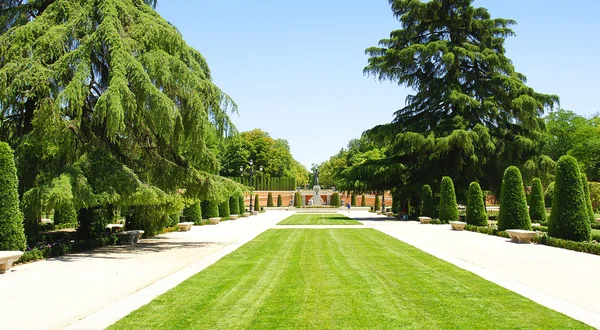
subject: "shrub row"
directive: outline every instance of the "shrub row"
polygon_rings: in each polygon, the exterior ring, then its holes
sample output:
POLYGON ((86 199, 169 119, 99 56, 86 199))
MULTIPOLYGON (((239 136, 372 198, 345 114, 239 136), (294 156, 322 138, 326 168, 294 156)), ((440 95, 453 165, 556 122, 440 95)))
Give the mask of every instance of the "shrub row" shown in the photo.
POLYGON ((533 241, 536 243, 559 248, 580 252, 590 253, 591 254, 600 255, 600 244, 595 243, 591 242, 579 242, 568 240, 551 237, 547 235, 541 235, 543 236, 534 237, 533 241))
POLYGON ((100 247, 116 244, 117 239, 115 235, 110 235, 104 237, 77 241, 73 241, 69 238, 51 242, 41 242, 32 247, 28 248, 16 263, 24 263, 47 258, 61 256, 72 253, 81 252, 100 247))
POLYGON ((296 190, 297 186, 297 182, 296 178, 290 177, 268 177, 262 176, 254 179, 250 183, 248 177, 230 177, 230 179, 241 184, 252 187, 256 190, 262 191, 269 190, 278 190, 291 191, 296 190))
POLYGON ((501 231, 495 228, 491 228, 487 227, 479 226, 466 225, 464 229, 469 231, 481 233, 489 235, 497 236, 501 237, 510 238, 510 237, 505 231, 501 231))

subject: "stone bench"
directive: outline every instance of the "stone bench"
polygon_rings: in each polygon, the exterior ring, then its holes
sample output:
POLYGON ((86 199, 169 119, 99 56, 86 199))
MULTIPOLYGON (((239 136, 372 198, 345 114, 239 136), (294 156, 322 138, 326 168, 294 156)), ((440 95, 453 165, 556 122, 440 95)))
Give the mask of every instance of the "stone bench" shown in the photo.
POLYGON ((232 214, 229 216, 230 220, 237 220, 239 217, 240 216, 236 214, 232 214))
POLYGON ((386 212, 386 216, 389 217, 394 217, 394 213, 392 212, 386 212))
POLYGON ((219 223, 221 219, 220 217, 216 217, 212 218, 209 218, 210 223, 211 225, 215 225, 219 223))
POLYGON ((243 215, 243 217, 250 217, 251 214, 249 212, 245 212, 241 215, 243 215))
POLYGON ((381 215, 382 213, 382 211, 381 210, 377 210, 376 213, 377 215, 381 215))
POLYGON ((190 231, 194 223, 192 222, 180 222, 182 223, 178 223, 177 225, 179 229, 179 231, 183 231, 185 232, 190 231))
POLYGON ((530 243, 532 238, 536 235, 535 231, 516 229, 508 229, 510 230, 506 230, 506 232, 510 237, 512 242, 521 243, 530 243))
POLYGON ((418 217, 419 221, 423 224, 428 224, 432 221, 431 217, 426 217, 420 216, 422 217, 418 217))
POLYGON ((122 231, 115 234, 118 240, 118 243, 121 244, 126 245, 130 245, 138 243, 139 239, 140 239, 144 232, 143 230, 130 230, 128 231, 122 231))
POLYGON ((461 231, 463 231, 467 223, 466 222, 456 221, 450 221, 451 226, 452 230, 461 231))
POLYGON ((600 223, 600 218, 596 218, 595 221, 598 223, 600 223))
POLYGON ((261 212, 258 211, 252 211, 252 215, 257 215, 261 212))
POLYGON ((0 251, 0 274, 3 274, 9 271, 13 263, 17 261, 23 254, 23 252, 19 251, 0 251))
POLYGON ((123 230, 124 229, 124 225, 122 224, 109 224, 105 227, 112 233, 115 233, 123 230))

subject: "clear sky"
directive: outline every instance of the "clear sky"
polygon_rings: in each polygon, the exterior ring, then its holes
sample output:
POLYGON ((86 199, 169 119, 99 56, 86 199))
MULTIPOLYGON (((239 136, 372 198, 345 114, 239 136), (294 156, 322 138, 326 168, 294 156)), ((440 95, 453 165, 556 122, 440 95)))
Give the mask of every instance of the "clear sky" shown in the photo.
MULTIPOLYGON (((406 95, 411 91, 391 83, 381 83, 363 75, 362 71, 367 62, 364 50, 388 36, 389 32, 400 27, 399 22, 393 17, 387 0, 306 0, 302 1, 262 0, 257 1, 237 0, 221 1, 159 0, 157 11, 181 31, 186 41, 204 55, 211 69, 215 83, 233 98, 239 106, 239 115, 231 116, 240 132, 260 128, 274 137, 289 140, 293 156, 308 168, 311 163, 320 163, 344 148, 350 139, 360 137, 362 132, 376 125, 391 121, 393 112, 404 106, 406 95)), ((600 0, 475 0, 474 5, 488 8, 492 17, 513 18, 519 23, 514 28, 517 35, 506 42, 507 52, 517 70, 528 77, 528 84, 539 92, 559 95, 562 107, 587 116, 600 111, 600 49, 598 33, 600 25, 597 15, 600 10, 600 0)))

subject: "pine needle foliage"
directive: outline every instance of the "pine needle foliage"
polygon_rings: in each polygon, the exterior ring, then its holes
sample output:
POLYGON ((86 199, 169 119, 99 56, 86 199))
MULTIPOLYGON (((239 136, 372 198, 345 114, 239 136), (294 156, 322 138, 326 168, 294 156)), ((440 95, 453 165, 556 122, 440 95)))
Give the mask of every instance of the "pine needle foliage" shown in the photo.
POLYGON ((483 195, 480 185, 476 182, 472 182, 469 187, 468 198, 468 202, 466 212, 466 220, 467 224, 477 226, 488 226, 488 221, 487 212, 484 204, 483 195))
POLYGON ((23 215, 19 207, 18 186, 17 171, 13 156, 13 151, 6 142, 0 142, 0 251, 21 251, 25 250, 26 241, 24 233, 23 220, 23 215))
POLYGON ((532 182, 532 186, 530 200, 529 211, 530 217, 533 222, 547 222, 547 217, 543 193, 543 189, 541 181, 539 178, 534 178, 532 182))
POLYGON ((447 223, 451 221, 457 221, 459 215, 458 210, 458 206, 453 182, 451 178, 445 175, 442 179, 440 190, 440 199, 439 214, 439 218, 443 223, 447 223))
POLYGON ((420 200, 421 198, 421 206, 420 215, 429 217, 433 217, 433 208, 434 210, 432 191, 431 187, 428 185, 424 185, 422 186, 420 200))
POLYGON ((511 166, 505 170, 502 183, 500 203, 500 210, 498 218, 498 230, 517 229, 531 230, 532 228, 527 205, 523 182, 520 170, 516 166, 511 166))

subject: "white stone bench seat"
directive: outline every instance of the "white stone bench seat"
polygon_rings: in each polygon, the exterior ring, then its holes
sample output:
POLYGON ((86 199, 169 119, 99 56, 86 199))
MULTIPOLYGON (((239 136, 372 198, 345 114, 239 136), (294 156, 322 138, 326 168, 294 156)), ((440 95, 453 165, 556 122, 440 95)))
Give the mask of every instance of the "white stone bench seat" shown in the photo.
POLYGON ((451 226, 452 230, 461 231, 463 231, 467 223, 466 222, 456 221, 450 221, 451 226))
POLYGON ((430 217, 420 216, 422 217, 418 217, 419 221, 423 224, 428 224, 432 221, 431 217, 430 217))
POLYGON ((530 243, 532 238, 536 235, 535 231, 516 229, 508 229, 510 230, 506 230, 506 232, 510 237, 512 242, 521 243, 530 243))
POLYGON ((182 223, 178 223, 177 225, 179 229, 179 231, 183 231, 185 232, 190 231, 194 223, 192 222, 180 222, 182 223))
POLYGON ((23 254, 23 252, 19 251, 0 251, 0 274, 3 274, 9 271, 12 266, 12 264, 18 260, 23 254))

